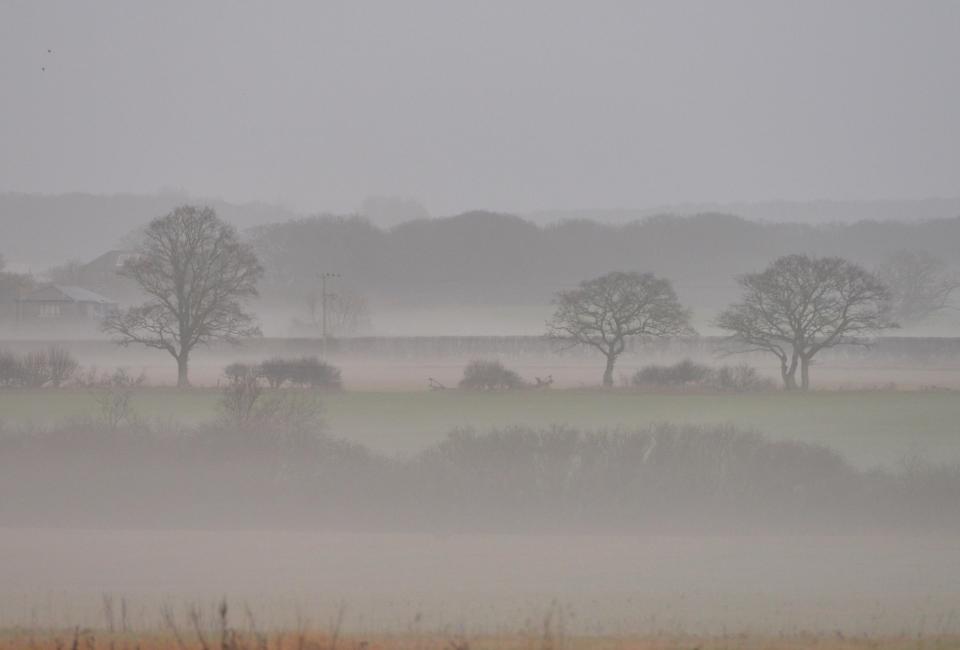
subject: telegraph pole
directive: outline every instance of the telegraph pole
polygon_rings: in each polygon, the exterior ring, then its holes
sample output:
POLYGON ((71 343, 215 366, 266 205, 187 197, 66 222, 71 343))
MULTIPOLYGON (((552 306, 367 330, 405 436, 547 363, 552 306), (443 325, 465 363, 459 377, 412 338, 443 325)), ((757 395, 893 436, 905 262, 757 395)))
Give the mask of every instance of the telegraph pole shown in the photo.
POLYGON ((321 325, 322 347, 322 358, 325 362, 327 358, 327 300, 328 296, 327 289, 327 280, 341 277, 340 274, 331 272, 323 272, 319 274, 321 282, 321 325))

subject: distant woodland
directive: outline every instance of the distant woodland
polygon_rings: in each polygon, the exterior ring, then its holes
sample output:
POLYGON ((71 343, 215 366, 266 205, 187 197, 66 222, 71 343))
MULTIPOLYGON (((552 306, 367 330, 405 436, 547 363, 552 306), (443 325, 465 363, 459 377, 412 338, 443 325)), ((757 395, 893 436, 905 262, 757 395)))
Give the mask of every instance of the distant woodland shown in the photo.
POLYGON ((429 305, 460 304, 546 304, 554 292, 613 269, 652 271, 672 281, 683 302, 710 313, 736 297, 735 276, 761 268, 778 256, 798 252, 816 255, 839 255, 873 269, 895 249, 925 251, 955 269, 960 266, 960 203, 915 201, 917 220, 891 220, 886 217, 909 214, 909 202, 876 202, 809 204, 804 212, 798 204, 768 204, 772 218, 759 221, 756 204, 748 210, 756 220, 715 212, 686 215, 651 215, 623 222, 631 213, 598 211, 593 219, 588 211, 520 216, 479 211, 449 217, 421 218, 389 227, 379 226, 363 216, 303 216, 285 208, 264 204, 235 205, 221 201, 190 198, 171 193, 152 196, 35 195, 0 194, 0 227, 5 234, 0 250, 11 267, 37 273, 72 260, 87 262, 106 251, 124 247, 142 224, 184 202, 208 204, 252 241, 267 271, 260 292, 270 302, 298 301, 315 288, 318 272, 339 272, 343 286, 380 304, 429 305), (836 223, 781 222, 777 218, 817 214, 821 222, 836 214, 836 223), (843 220, 873 213, 879 218, 850 223, 843 220))

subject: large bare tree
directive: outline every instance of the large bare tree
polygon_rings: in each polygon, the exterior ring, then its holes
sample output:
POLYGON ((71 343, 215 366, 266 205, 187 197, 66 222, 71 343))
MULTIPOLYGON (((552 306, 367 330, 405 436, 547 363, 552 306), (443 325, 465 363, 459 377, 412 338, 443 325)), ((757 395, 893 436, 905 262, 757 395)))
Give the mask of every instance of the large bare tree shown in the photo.
POLYGON ((167 351, 178 363, 178 386, 188 386, 189 355, 195 347, 215 340, 234 342, 260 332, 252 315, 244 310, 244 301, 257 295, 256 284, 264 272, 251 248, 240 241, 234 228, 219 219, 211 208, 183 206, 149 224, 134 255, 121 267, 120 274, 135 281, 147 298, 145 303, 108 317, 103 326, 105 331, 114 335, 120 345, 139 344, 167 351))
POLYGON ((744 292, 742 301, 727 308, 716 318, 716 325, 731 333, 726 343, 730 352, 769 352, 778 358, 785 389, 797 389, 796 373, 799 367, 801 389, 809 389, 809 368, 815 355, 822 350, 840 345, 864 343, 867 336, 896 325, 888 317, 889 292, 882 282, 862 267, 837 257, 812 258, 805 255, 789 255, 775 260, 765 271, 745 275, 737 279, 744 292))
POLYGON ((583 345, 595 348, 604 355, 606 362, 602 384, 607 387, 613 386, 613 373, 616 360, 623 353, 628 339, 635 337, 661 337, 692 333, 689 323, 690 312, 681 306, 669 281, 649 273, 627 272, 612 272, 597 278, 583 282, 575 289, 559 292, 554 299, 556 310, 551 320, 547 322, 548 336, 571 346, 583 345))
POLYGON ((951 297, 960 287, 960 275, 950 270, 944 261, 925 251, 907 250, 899 250, 888 255, 877 271, 877 276, 887 287, 891 295, 891 313, 902 323, 922 321, 943 310, 951 308, 951 297))

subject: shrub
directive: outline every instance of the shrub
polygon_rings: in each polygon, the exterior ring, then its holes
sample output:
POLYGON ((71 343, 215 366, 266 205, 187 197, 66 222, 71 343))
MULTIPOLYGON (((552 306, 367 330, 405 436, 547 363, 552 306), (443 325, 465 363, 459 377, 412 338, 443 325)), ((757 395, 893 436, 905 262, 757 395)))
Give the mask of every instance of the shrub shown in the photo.
POLYGON ((228 424, 242 428, 248 425, 255 417, 255 406, 263 391, 261 383, 255 368, 246 364, 234 363, 225 368, 224 373, 227 378, 227 384, 223 389, 219 405, 222 415, 228 424))
POLYGON ((31 351, 19 357, 8 351, 0 351, 0 386, 11 387, 41 388, 49 384, 55 387, 60 387, 74 377, 79 367, 77 360, 64 348, 55 345, 43 350, 31 351))
POLYGON ((47 361, 49 368, 50 383, 55 387, 59 387, 71 380, 79 369, 79 363, 71 354, 68 350, 62 347, 54 345, 48 348, 46 352, 47 361))
POLYGON ((301 359, 289 361, 289 380, 292 384, 303 387, 334 389, 341 389, 341 373, 339 369, 315 357, 302 357, 301 359))
POLYGON ((276 389, 283 385, 289 378, 289 361, 275 357, 262 362, 258 367, 260 375, 268 384, 272 388, 276 389))
POLYGON ((21 360, 14 354, 7 350, 0 350, 0 387, 14 387, 21 386, 23 381, 23 369, 21 360))
MULTIPOLYGON (((266 393, 257 367, 236 363, 226 367, 227 384, 223 387, 219 404, 221 417, 220 431, 234 437, 239 434, 249 440, 274 438, 284 447, 301 448, 322 434, 324 424, 322 403, 316 394, 299 392, 275 391, 266 393)), ((328 364, 299 361, 290 362, 291 371, 295 374, 300 367, 301 376, 296 377, 301 386, 323 378, 330 384, 331 368, 339 386, 339 371, 328 364), (318 376, 310 376, 308 372, 314 372, 318 376)))
POLYGON ((738 392, 771 390, 776 388, 776 383, 771 379, 761 376, 756 369, 745 364, 731 366, 725 365, 715 369, 705 365, 695 363, 690 360, 684 360, 676 364, 667 366, 649 365, 637 371, 630 380, 632 386, 688 386, 721 391, 738 392))
MULTIPOLYGON (((341 373, 340 369, 315 357, 305 357, 297 359, 286 359, 275 357, 267 360, 256 366, 256 372, 271 388, 276 389, 287 383, 295 386, 317 388, 332 389, 336 390, 342 387, 341 373)), ((234 372, 245 372, 243 364, 232 364, 227 368, 234 372)))
POLYGON ((638 386, 648 385, 665 386, 675 386, 693 384, 699 385, 704 383, 710 378, 712 371, 709 367, 687 359, 670 366, 650 365, 638 370, 631 379, 631 384, 638 386))
POLYGON ((87 381, 87 386, 91 390, 99 408, 101 422, 110 431, 117 431, 122 425, 131 426, 136 424, 137 417, 132 405, 132 401, 137 388, 145 383, 146 377, 143 373, 136 377, 129 374, 125 368, 118 368, 111 374, 104 373, 99 379, 93 374, 87 381))
POLYGON ((734 392, 741 392, 775 390, 777 386, 776 382, 769 378, 761 376, 754 367, 744 364, 740 364, 733 366, 722 365, 715 373, 715 387, 719 390, 734 392))
POLYGON ((258 376, 261 369, 257 366, 240 362, 235 362, 225 367, 223 372, 229 382, 234 382, 247 377, 254 377, 258 376))
POLYGON ((50 373, 48 360, 44 351, 30 351, 22 359, 22 385, 28 388, 40 388, 50 381, 50 373))
POLYGON ((255 414, 261 428, 285 444, 302 445, 322 434, 325 426, 322 401, 316 394, 297 392, 280 392, 266 395, 256 403, 255 414))
POLYGON ((522 388, 527 385, 520 376, 512 370, 508 369, 499 361, 476 360, 469 363, 464 370, 464 375, 459 384, 460 388, 471 390, 494 390, 505 389, 510 390, 522 388))

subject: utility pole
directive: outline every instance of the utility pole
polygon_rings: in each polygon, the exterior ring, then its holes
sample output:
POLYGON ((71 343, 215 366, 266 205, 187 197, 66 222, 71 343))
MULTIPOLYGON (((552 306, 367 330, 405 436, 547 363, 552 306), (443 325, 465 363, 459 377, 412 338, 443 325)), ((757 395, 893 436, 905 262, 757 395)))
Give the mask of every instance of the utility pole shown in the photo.
POLYGON ((328 296, 327 289, 327 280, 341 277, 340 274, 331 272, 323 272, 319 274, 321 282, 321 325, 322 347, 322 358, 325 362, 327 358, 327 300, 328 296))

